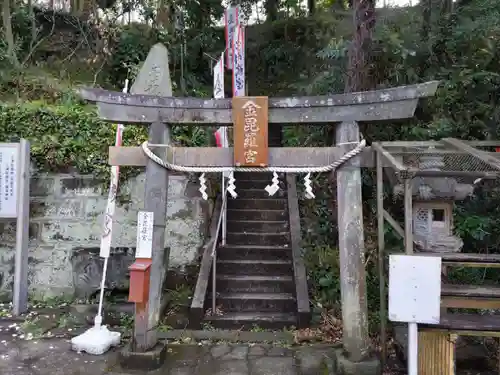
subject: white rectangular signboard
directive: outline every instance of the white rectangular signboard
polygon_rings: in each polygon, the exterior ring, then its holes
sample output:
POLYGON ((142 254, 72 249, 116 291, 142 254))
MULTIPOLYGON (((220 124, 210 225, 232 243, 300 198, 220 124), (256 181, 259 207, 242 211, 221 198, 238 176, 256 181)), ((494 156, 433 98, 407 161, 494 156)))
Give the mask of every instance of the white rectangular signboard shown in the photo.
POLYGON ((438 324, 440 320, 441 271, 441 258, 433 256, 399 255, 391 255, 389 261, 389 320, 397 322, 428 324, 438 324))
POLYGON ((19 154, 19 144, 1 144, 0 147, 0 218, 16 218, 18 211, 18 198, 19 154))
POLYGON ((136 258, 152 258, 153 229, 154 212, 139 211, 138 215, 137 224, 137 237, 136 254, 136 258))

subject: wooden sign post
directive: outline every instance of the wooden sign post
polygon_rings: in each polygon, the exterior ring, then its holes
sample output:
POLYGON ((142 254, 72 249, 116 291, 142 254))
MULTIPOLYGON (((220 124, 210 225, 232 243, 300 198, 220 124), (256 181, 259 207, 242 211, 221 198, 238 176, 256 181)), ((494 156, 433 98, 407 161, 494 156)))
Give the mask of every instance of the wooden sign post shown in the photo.
POLYGON ((267 167, 269 163, 268 138, 268 97, 258 96, 260 97, 232 97, 232 114, 234 126, 234 162, 237 167, 267 167))
POLYGON ((153 238, 153 231, 154 213, 141 211, 138 214, 137 229, 136 261, 129 267, 130 275, 129 302, 135 303, 135 316, 134 337, 139 342, 143 342, 147 340, 146 331, 142 328, 147 326, 148 316, 149 292, 150 286, 152 258, 153 238))
POLYGON ((29 190, 30 174, 29 170, 30 164, 30 146, 27 140, 21 139, 19 143, 6 143, 0 144, 0 219, 16 219, 16 244, 14 278, 13 299, 13 315, 17 316, 27 311, 28 295, 28 257, 29 225, 29 190))

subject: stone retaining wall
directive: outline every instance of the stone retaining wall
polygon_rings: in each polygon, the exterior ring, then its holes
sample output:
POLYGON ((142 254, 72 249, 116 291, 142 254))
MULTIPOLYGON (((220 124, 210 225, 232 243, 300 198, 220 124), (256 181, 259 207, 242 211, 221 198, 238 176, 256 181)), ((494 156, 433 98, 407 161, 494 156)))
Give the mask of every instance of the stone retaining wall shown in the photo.
MULTIPOLYGON (((102 269, 102 262, 99 257, 99 248, 103 216, 107 201, 107 191, 103 191, 101 183, 91 176, 85 175, 46 174, 38 176, 31 181, 31 202, 29 274, 30 293, 38 298, 46 298, 63 295, 69 297, 86 298, 99 288, 102 269)), ((182 272, 197 259, 198 252, 203 242, 206 229, 208 206, 200 197, 196 183, 190 182, 188 175, 172 175, 169 180, 169 195, 167 213, 167 225, 165 246, 170 248, 170 268, 182 272)), ((134 258, 136 239, 136 222, 138 210, 143 209, 144 189, 144 174, 140 174, 123 185, 120 191, 120 197, 116 209, 113 229, 112 254, 109 265, 109 287, 127 288, 128 283, 127 268, 134 258)), ((6 299, 10 298, 13 282, 15 241, 15 223, 5 222, 0 224, 0 295, 6 299)))

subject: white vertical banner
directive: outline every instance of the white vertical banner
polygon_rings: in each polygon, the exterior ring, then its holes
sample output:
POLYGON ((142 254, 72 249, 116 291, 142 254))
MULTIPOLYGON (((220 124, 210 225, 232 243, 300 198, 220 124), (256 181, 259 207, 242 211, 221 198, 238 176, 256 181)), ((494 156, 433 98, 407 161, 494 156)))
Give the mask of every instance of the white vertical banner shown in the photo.
POLYGON ((137 227, 136 258, 141 258, 152 259, 153 228, 154 214, 153 212, 140 211, 138 212, 137 227))
POLYGON ((235 29, 233 44, 233 97, 241 96, 245 96, 245 48, 244 27, 242 24, 238 24, 235 29))
POLYGON ((225 16, 224 14, 225 22, 226 49, 226 56, 227 68, 231 71, 233 64, 232 49, 235 30, 236 27, 239 23, 239 6, 229 6, 225 11, 225 16))
MULTIPOLYGON (((116 204, 116 198, 118 189, 119 177, 119 166, 111 166, 111 173, 110 184, 106 209, 103 226, 103 232, 101 237, 100 250, 100 256, 104 258, 109 257, 112 237, 113 221, 116 204)), ((115 146, 121 146, 124 127, 122 123, 117 125, 115 140, 115 146)), ((126 79, 124 88, 123 88, 122 92, 128 92, 128 79, 126 79)))
MULTIPOLYGON (((224 53, 222 53, 220 58, 216 64, 213 71, 214 79, 214 83, 213 94, 215 99, 221 99, 225 97, 224 88, 224 53)), ((227 127, 219 127, 215 133, 216 143, 217 147, 229 147, 229 144, 227 131, 227 127)), ((229 177, 229 172, 223 172, 223 177, 229 177)))
POLYGON ((213 95, 215 99, 220 99, 224 98, 224 54, 223 52, 220 58, 216 64, 213 70, 213 80, 214 78, 213 87, 213 95))

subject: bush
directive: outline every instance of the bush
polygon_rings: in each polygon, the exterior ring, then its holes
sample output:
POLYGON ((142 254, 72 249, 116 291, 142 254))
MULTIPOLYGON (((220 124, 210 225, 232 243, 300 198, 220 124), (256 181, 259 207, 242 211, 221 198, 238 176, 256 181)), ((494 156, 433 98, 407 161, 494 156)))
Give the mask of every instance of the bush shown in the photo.
MULTIPOLYGON (((32 102, 25 104, 5 104, 0 106, 0 142, 14 141, 20 138, 27 138, 31 143, 32 159, 39 170, 47 172, 69 172, 90 173, 106 178, 109 174, 108 155, 109 146, 115 143, 116 125, 104 122, 99 119, 92 106, 86 106, 79 103, 72 103, 53 105, 48 105, 42 102, 32 102)), ((204 128, 196 127, 181 127, 175 126, 172 132, 172 138, 174 143, 187 146, 198 146, 207 144, 207 132, 204 128)), ((127 125, 124 131, 124 145, 139 145, 147 139, 147 127, 127 125)), ((138 168, 123 168, 121 174, 123 178, 139 172, 138 168)))
POLYGON ((83 173, 100 173, 107 165, 107 154, 108 148, 114 141, 115 126, 101 122, 92 110, 82 105, 48 105, 44 103, 31 102, 27 104, 9 105, 1 105, 0 110, 0 141, 7 142, 14 139, 25 138, 31 142, 32 159, 40 170, 53 172, 70 171, 74 170, 83 173))

